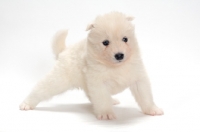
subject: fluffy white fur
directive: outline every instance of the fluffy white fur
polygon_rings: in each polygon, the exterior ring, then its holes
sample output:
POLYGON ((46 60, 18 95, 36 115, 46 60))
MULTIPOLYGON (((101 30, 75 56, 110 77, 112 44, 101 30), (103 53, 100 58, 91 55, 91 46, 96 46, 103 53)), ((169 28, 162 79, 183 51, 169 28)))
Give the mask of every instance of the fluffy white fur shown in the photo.
POLYGON ((20 110, 27 110, 34 109, 39 102, 49 99, 53 96, 74 88, 79 88, 83 89, 93 105, 95 115, 99 119, 116 119, 112 109, 112 104, 118 104, 119 102, 111 98, 111 95, 113 95, 123 91, 124 89, 129 88, 144 113, 151 115, 162 115, 163 111, 155 105, 152 95, 150 83, 145 70, 140 54, 137 41, 135 37, 134 26, 131 22, 134 19, 118 12, 112 12, 101 16, 97 17, 92 24, 88 25, 87 30, 89 30, 88 37, 85 39, 74 45, 65 47, 65 38, 67 35, 67 31, 60 31, 56 36, 53 45, 53 50, 57 58, 56 64, 52 71, 34 87, 32 91, 20 106, 20 110), (119 61, 114 56, 118 53, 124 53, 124 58, 119 61), (108 40, 110 42, 108 46, 102 44, 103 40, 108 40), (122 41, 123 37, 127 37, 128 41, 126 42, 122 41))

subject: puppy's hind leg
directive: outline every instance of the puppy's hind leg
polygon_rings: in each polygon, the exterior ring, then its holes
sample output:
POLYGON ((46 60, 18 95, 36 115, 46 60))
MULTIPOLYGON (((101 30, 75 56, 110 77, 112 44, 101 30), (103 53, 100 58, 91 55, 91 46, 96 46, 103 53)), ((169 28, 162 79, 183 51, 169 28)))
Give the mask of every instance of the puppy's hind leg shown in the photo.
POLYGON ((68 76, 69 77, 66 69, 58 64, 54 67, 53 71, 50 72, 45 78, 40 81, 24 101, 21 103, 20 108, 22 110, 27 110, 34 109, 38 103, 44 100, 46 100, 50 98, 55 95, 59 94, 73 87, 70 84, 69 80, 68 76))

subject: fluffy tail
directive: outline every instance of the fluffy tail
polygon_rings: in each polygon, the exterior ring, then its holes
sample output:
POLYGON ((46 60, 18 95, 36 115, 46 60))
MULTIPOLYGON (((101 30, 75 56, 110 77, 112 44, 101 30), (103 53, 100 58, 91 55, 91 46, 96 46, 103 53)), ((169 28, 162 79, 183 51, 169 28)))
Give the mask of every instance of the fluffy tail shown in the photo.
POLYGON ((65 40, 67 36, 68 32, 67 30, 60 30, 62 31, 58 31, 55 36, 53 40, 52 46, 53 50, 54 55, 55 53, 56 59, 57 59, 60 53, 66 48, 65 44, 65 40))

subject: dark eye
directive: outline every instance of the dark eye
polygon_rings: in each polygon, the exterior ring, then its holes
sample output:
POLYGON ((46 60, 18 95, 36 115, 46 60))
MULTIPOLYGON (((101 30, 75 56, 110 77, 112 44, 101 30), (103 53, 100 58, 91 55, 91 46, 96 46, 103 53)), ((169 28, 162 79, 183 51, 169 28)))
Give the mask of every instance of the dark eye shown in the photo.
POLYGON ((109 41, 107 40, 106 40, 102 42, 104 46, 108 46, 109 45, 109 41))
POLYGON ((128 42, 128 38, 126 37, 125 36, 122 40, 122 41, 127 42, 128 42))

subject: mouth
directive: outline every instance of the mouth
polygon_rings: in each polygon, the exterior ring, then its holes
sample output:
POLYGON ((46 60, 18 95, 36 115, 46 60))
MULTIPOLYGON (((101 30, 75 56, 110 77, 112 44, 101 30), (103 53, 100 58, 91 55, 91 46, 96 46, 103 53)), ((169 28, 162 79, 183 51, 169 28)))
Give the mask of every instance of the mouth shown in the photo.
POLYGON ((114 60, 115 65, 116 64, 119 64, 124 62, 124 58, 123 60, 114 60))
POLYGON ((122 62, 124 60, 119 60, 118 63, 122 62))

